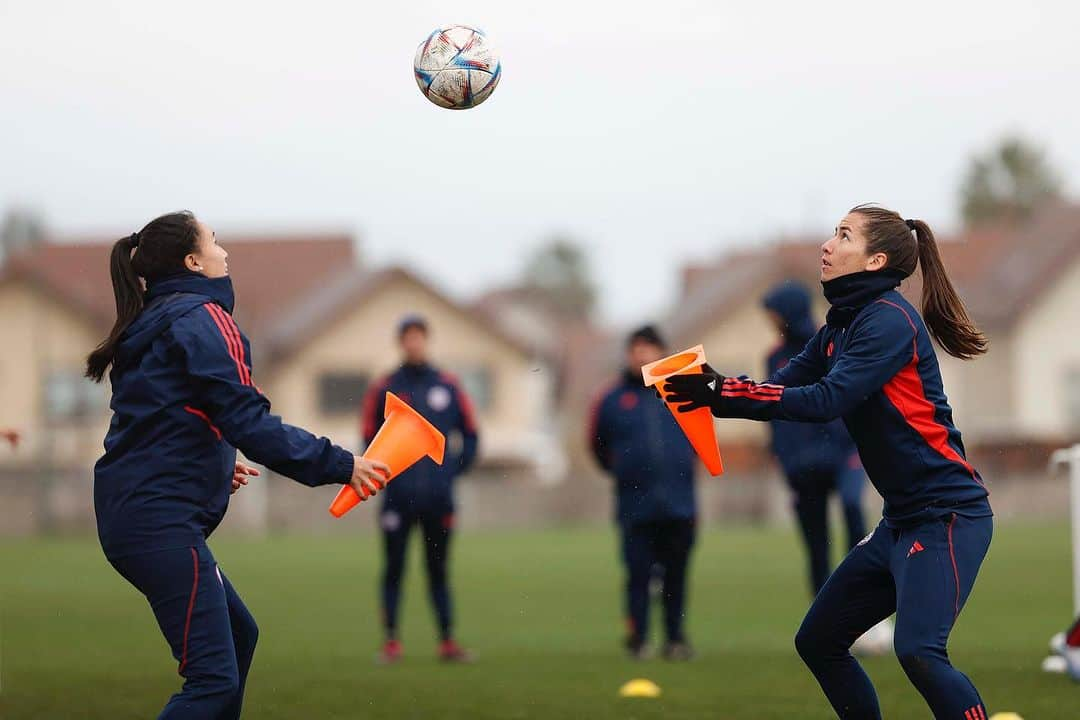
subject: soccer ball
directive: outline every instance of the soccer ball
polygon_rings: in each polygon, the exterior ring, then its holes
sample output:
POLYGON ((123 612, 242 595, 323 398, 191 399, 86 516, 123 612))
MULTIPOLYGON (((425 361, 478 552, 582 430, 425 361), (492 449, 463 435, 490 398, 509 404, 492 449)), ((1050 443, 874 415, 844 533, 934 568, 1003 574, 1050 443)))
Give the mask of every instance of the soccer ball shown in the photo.
POLYGON ((499 58, 491 47, 482 31, 463 25, 452 25, 434 30, 418 47, 414 62, 414 73, 417 84, 427 99, 443 108, 454 109, 467 109, 477 106, 489 97, 499 82, 501 70, 499 58))

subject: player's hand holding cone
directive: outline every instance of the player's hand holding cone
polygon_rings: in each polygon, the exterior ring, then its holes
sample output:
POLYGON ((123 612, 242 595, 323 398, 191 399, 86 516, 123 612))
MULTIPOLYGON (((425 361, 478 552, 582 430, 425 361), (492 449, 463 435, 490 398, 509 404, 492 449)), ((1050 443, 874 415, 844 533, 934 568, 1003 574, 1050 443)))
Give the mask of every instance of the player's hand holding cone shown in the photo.
POLYGON ((390 468, 386 464, 376 460, 372 460, 362 457, 354 456, 354 465, 352 477, 347 487, 350 487, 360 496, 361 500, 369 498, 385 487, 387 480, 391 474, 390 468))
POLYGON ((351 483, 343 487, 330 506, 329 511, 334 517, 340 517, 362 501, 375 494, 395 477, 426 456, 442 465, 446 438, 422 416, 391 392, 387 392, 384 411, 384 422, 363 456, 356 459, 351 483))
POLYGON ((675 375, 667 380, 665 390, 667 394, 665 400, 677 408, 680 413, 690 412, 700 408, 707 408, 711 411, 715 409, 717 401, 721 396, 724 378, 706 363, 701 368, 700 374, 675 375))

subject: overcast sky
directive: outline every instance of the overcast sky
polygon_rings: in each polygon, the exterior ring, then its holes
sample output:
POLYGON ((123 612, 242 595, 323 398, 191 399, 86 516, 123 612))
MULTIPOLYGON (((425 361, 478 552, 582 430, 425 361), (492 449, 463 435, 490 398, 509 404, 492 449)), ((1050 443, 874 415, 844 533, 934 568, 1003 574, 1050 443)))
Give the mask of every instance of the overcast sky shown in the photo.
POLYGON ((729 244, 759 241, 781 231, 826 233, 849 206, 875 200, 947 229, 956 225, 956 187, 966 159, 1006 133, 1019 132, 1043 144, 1075 194, 1080 178, 1080 12, 1074 2, 667 2, 457 0, 388 2, 208 2, 0 0, 0 211, 19 204, 38 208, 57 232, 129 234, 159 212, 189 207, 220 231, 260 229, 344 229, 356 232, 371 263, 407 262, 461 298, 514 277, 527 253, 551 232, 569 232, 586 243, 607 318, 623 324, 656 316, 671 298, 680 262, 713 256, 729 244), (485 28, 504 60, 502 82, 485 105, 463 113, 439 109, 420 96, 410 69, 416 46, 433 28, 455 22, 485 28))

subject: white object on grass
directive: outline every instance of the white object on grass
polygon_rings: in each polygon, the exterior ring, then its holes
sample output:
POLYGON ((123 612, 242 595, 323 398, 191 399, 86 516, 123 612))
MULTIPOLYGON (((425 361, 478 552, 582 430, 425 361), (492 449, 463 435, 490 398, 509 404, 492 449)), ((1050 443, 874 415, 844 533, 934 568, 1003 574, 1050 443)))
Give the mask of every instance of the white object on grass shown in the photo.
POLYGON ((884 655, 892 650, 894 631, 892 619, 886 618, 871 628, 854 642, 851 649, 854 654, 862 656, 884 655))

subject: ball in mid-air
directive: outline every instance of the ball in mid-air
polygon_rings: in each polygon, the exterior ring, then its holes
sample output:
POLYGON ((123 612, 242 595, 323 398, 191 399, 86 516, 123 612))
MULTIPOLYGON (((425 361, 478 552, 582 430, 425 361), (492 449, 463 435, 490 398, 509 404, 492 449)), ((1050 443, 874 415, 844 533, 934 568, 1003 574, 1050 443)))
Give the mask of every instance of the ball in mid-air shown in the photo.
POLYGON ((414 61, 414 76, 421 91, 432 103, 448 109, 467 109, 477 106, 489 97, 499 82, 501 69, 499 59, 482 31, 462 24, 435 29, 419 46, 414 61))

